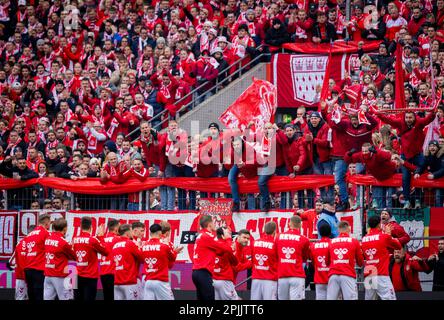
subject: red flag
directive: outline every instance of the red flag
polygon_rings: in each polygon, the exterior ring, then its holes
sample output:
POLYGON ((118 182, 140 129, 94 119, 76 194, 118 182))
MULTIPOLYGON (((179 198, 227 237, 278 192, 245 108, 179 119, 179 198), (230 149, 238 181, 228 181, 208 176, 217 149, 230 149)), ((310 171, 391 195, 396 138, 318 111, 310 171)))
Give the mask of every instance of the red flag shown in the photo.
POLYGON ((331 120, 337 124, 341 121, 342 114, 341 111, 341 107, 337 104, 336 104, 333 109, 332 112, 331 120))
MULTIPOLYGON (((329 82, 332 65, 332 47, 330 46, 329 54, 326 68, 323 81, 322 90, 320 96, 320 101, 325 101, 328 99, 329 93, 329 82)), ((319 103, 318 107, 318 111, 321 112, 321 107, 319 103)))
POLYGON ((362 87, 360 84, 356 84, 356 85, 347 86, 344 90, 345 95, 347 96, 351 104, 356 106, 358 107, 360 102, 362 87))
POLYGON ((262 128, 266 122, 272 121, 277 108, 277 89, 273 84, 267 81, 253 78, 253 83, 235 100, 219 118, 219 121, 224 124, 228 128, 233 129, 235 128, 244 130, 252 120, 254 123, 254 128, 262 128))
POLYGON ((365 112, 363 111, 365 110, 360 110, 358 113, 358 120, 359 124, 365 124, 370 125, 370 123, 366 116, 365 112))
POLYGON ((395 109, 399 109, 404 108, 406 107, 404 89, 404 71, 402 65, 402 47, 398 42, 396 50, 396 55, 395 72, 396 78, 395 83, 396 81, 395 88, 395 109))

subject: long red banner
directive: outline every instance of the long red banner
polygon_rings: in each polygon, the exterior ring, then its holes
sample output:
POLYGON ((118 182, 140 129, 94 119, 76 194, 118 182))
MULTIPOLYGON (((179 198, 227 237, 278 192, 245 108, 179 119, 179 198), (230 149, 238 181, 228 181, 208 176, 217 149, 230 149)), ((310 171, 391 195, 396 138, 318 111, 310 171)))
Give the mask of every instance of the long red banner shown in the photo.
MULTIPOLYGON (((206 192, 211 192, 230 193, 231 191, 227 178, 199 178, 177 177, 175 178, 149 178, 143 182, 136 179, 131 179, 123 184, 116 184, 111 182, 101 183, 99 178, 90 178, 76 181, 62 178, 42 178, 32 179, 24 182, 6 178, 0 178, 0 189, 7 190, 27 187, 38 184, 43 186, 77 193, 88 194, 100 194, 104 195, 123 194, 152 189, 161 186, 166 186, 206 192)), ((269 188, 271 192, 276 192, 295 191, 307 189, 314 189, 334 185, 334 179, 333 175, 305 175, 294 178, 273 176, 269 181, 269 188)), ((349 177, 349 182, 360 185, 395 186, 401 186, 402 179, 401 174, 395 174, 391 179, 380 181, 369 175, 356 175, 349 177)), ((424 175, 417 179, 412 179, 412 186, 416 187, 435 188, 444 188, 444 178, 431 180, 424 175)), ((255 193, 259 192, 257 179, 238 178, 240 193, 255 193)))

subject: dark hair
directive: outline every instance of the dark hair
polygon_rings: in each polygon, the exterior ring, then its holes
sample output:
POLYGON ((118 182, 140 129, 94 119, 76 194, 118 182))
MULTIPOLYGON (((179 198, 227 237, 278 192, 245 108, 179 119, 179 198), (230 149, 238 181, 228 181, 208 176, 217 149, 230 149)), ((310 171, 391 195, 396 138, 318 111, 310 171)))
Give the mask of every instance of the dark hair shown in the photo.
POLYGON ((270 235, 271 235, 276 231, 277 227, 276 223, 274 221, 270 221, 265 224, 264 229, 265 234, 270 235))
POLYGON ((204 229, 208 227, 208 226, 212 221, 212 217, 208 215, 204 215, 200 218, 199 223, 200 227, 204 229))
POLYGON ((373 229, 375 228, 380 224, 381 220, 381 219, 379 215, 374 215, 368 218, 368 223, 369 227, 373 229))
POLYGON ((92 226, 92 221, 91 217, 82 217, 81 222, 81 230, 90 230, 92 226))
POLYGON ((159 224, 155 223, 156 224, 151 225, 149 229, 150 229, 150 233, 154 233, 152 234, 159 232, 163 231, 162 230, 162 228, 159 224))
POLYGON ((119 221, 115 219, 112 218, 108 220, 107 227, 109 231, 114 231, 117 226, 119 225, 119 221))
POLYGON ((323 223, 323 224, 320 225, 318 229, 319 235, 322 237, 330 237, 331 235, 331 226, 328 224, 323 223))
POLYGON ((241 229, 240 231, 239 229, 238 235, 244 234, 251 235, 250 231, 246 229, 241 229))
POLYGON ((50 220, 50 216, 47 214, 43 214, 39 216, 38 221, 39 225, 41 225, 45 223, 47 221, 45 220, 50 220))
POLYGON ((159 222, 159 224, 162 228, 162 234, 166 234, 167 232, 171 230, 171 226, 169 222, 164 220, 163 220, 159 222))
POLYGON ((123 224, 121 225, 120 226, 118 232, 120 236, 124 235, 127 232, 131 230, 131 225, 129 224, 123 224))
POLYGON ((340 229, 344 229, 350 226, 348 222, 346 221, 340 221, 338 225, 339 230, 340 229))
POLYGON ((219 227, 216 231, 216 235, 218 239, 221 239, 222 238, 224 234, 224 229, 225 231, 226 227, 219 227))
POLYGON ((133 230, 134 229, 137 228, 141 228, 145 229, 145 225, 141 222, 139 221, 135 221, 137 222, 133 222, 131 226, 133 230))
POLYGON ((59 232, 63 231, 63 229, 67 227, 67 221, 63 218, 59 218, 54 221, 52 225, 54 230, 59 232))

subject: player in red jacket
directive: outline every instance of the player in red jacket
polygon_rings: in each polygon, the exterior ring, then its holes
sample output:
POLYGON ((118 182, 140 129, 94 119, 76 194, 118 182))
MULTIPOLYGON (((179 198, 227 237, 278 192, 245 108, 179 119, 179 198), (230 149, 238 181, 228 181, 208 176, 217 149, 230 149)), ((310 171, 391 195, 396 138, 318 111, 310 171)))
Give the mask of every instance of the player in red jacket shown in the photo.
POLYGON ((124 224, 119 227, 119 240, 114 245, 111 253, 115 263, 115 277, 114 296, 115 300, 139 300, 141 295, 139 291, 140 287, 137 282, 138 278, 139 268, 140 263, 143 263, 143 256, 136 244, 131 239, 132 234, 131 225, 127 224, 124 224))
POLYGON ((44 285, 44 300, 55 300, 56 296, 60 300, 73 300, 73 294, 71 285, 68 286, 68 278, 69 273, 68 264, 68 260, 75 260, 75 254, 71 246, 64 238, 67 231, 67 220, 60 218, 51 223, 54 231, 45 239, 45 258, 46 260, 44 272, 45 276, 44 285))
MULTIPOLYGON (((77 269, 77 289, 75 292, 75 300, 86 301, 93 301, 96 299, 97 289, 97 284, 99 275, 98 264, 98 254, 106 256, 110 253, 100 240, 91 234, 92 232, 92 219, 89 217, 82 217, 81 222, 81 233, 72 239, 73 248, 76 255, 77 269)), ((99 237, 103 236, 104 232, 104 226, 100 226, 97 235, 99 237)))
POLYGON ((305 299, 305 273, 303 267, 303 263, 308 259, 309 253, 309 240, 300 233, 301 223, 301 218, 298 216, 291 216, 289 224, 289 231, 279 234, 277 238, 278 258, 278 300, 301 300, 305 299))
POLYGON ((44 243, 49 234, 48 230, 50 226, 50 215, 44 214, 39 216, 38 223, 40 224, 30 233, 29 233, 25 239, 27 248, 25 274, 26 283, 28 288, 29 301, 38 300, 43 300, 44 275, 45 263, 45 245, 44 243))
MULTIPOLYGON (((114 273, 115 269, 114 260, 112 254, 109 254, 106 256, 99 255, 100 265, 100 278, 102 285, 103 289, 104 301, 114 301, 114 273)), ((114 245, 119 239, 118 235, 118 231, 120 224, 118 220, 114 219, 109 219, 107 224, 108 232, 104 236, 99 238, 109 253, 111 253, 112 249, 114 245)))
POLYGON ((252 270, 251 300, 277 300, 278 260, 278 255, 276 241, 275 239, 277 226, 273 220, 265 224, 264 229, 264 235, 253 243, 252 256, 253 267, 252 270))
POLYGON ((318 199, 315 203, 315 208, 304 211, 303 209, 297 209, 296 214, 300 216, 303 223, 304 236, 310 239, 318 239, 318 235, 317 224, 319 216, 323 209, 323 203, 321 199, 318 199))
POLYGON ((321 237, 319 241, 314 243, 310 243, 310 257, 312 261, 314 268, 314 280, 316 292, 316 300, 327 300, 327 289, 329 268, 328 264, 329 258, 329 252, 331 231, 331 227, 327 224, 322 224, 319 229, 319 233, 321 237))
POLYGON ((175 300, 169 282, 168 270, 173 266, 178 253, 182 249, 174 249, 162 242, 162 227, 158 224, 154 224, 150 226, 150 240, 144 243, 141 249, 144 260, 143 271, 144 290, 143 299, 146 300, 175 300))
MULTIPOLYGON (((14 268, 15 274, 15 300, 28 300, 28 290, 25 279, 25 275, 24 270, 26 266, 26 262, 27 248, 25 238, 22 238, 18 243, 13 254, 9 260, 10 266, 14 268)), ((35 225, 30 225, 28 228, 28 234, 35 229, 35 225)))
POLYGON ((360 268, 363 264, 363 257, 359 241, 350 236, 350 224, 346 221, 341 221, 338 226, 339 236, 331 240, 329 251, 329 278, 327 290, 327 300, 337 300, 341 290, 344 300, 357 300, 358 296, 355 267, 356 263, 360 268))
POLYGON ((380 215, 381 219, 381 228, 383 232, 389 234, 394 238, 398 239, 401 245, 402 246, 406 245, 410 240, 410 238, 409 234, 405 231, 403 227, 397 223, 395 218, 392 216, 392 212, 388 209, 387 210, 386 208, 381 211, 380 215))
POLYGON ((389 249, 393 250, 397 250, 401 249, 401 245, 398 239, 394 239, 391 235, 382 232, 380 226, 381 220, 380 216, 372 216, 368 218, 368 224, 370 228, 369 232, 361 240, 362 251, 364 255, 365 262, 364 275, 365 279, 364 283, 365 289, 365 300, 376 300, 377 296, 379 296, 381 300, 396 300, 396 297, 392 282, 389 276, 389 266, 390 256, 389 249))
MULTIPOLYGON (((199 223, 202 230, 199 233, 196 239, 194 249, 192 273, 192 279, 197 291, 197 300, 211 301, 215 300, 215 294, 212 279, 212 275, 214 268, 216 255, 224 252, 231 253, 232 249, 229 244, 217 240, 215 234, 215 227, 211 216, 205 215, 200 218, 199 223)), ((224 236, 225 239, 230 237, 228 230, 224 229, 224 236)))

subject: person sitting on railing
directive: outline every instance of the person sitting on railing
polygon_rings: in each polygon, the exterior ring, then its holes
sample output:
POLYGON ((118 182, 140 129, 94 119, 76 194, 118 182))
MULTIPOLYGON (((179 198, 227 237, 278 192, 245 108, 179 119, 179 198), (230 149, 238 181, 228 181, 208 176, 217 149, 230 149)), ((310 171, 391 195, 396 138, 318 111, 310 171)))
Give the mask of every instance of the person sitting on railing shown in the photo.
MULTIPOLYGON (((420 167, 416 169, 414 176, 415 179, 419 178, 421 174, 422 174, 426 171, 428 172, 427 179, 432 180, 438 179, 444 176, 444 148, 440 148, 437 140, 433 140, 429 142, 428 147, 424 155, 425 155, 424 161, 420 167)), ((435 207, 442 207, 444 198, 444 189, 440 188, 435 188, 435 207)))

